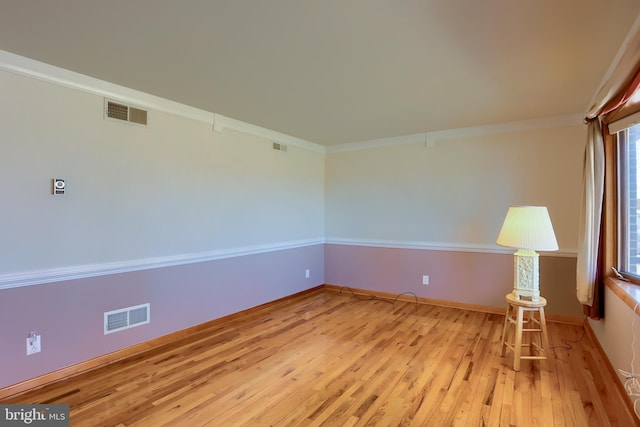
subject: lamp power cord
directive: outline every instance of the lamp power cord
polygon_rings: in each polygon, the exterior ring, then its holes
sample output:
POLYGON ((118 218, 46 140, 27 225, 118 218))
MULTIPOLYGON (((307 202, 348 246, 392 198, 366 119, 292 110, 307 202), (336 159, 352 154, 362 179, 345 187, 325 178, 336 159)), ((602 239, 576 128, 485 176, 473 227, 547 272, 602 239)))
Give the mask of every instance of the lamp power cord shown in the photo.
POLYGON ((410 291, 401 293, 397 295, 394 299, 387 298, 374 295, 364 294, 363 293, 364 297, 359 295, 360 294, 355 293, 353 289, 347 286, 342 286, 339 291, 339 294, 342 295, 343 290, 347 290, 356 298, 362 301, 368 301, 377 300, 386 302, 395 305, 399 298, 404 295, 411 295, 415 298, 415 302, 416 308, 418 305, 418 299, 415 293, 410 291))

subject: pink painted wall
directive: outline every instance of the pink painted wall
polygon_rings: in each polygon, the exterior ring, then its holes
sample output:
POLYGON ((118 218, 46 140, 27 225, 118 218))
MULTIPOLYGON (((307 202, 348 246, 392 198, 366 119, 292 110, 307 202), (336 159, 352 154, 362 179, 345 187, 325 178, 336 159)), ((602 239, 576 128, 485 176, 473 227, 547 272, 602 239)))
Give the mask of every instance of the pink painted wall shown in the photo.
POLYGON ((311 246, 199 263, 90 278, 0 290, 0 388, 4 387, 155 338, 311 288, 324 283, 323 245, 311 246), (151 303, 151 323, 107 335, 103 334, 103 312, 144 303, 151 303), (26 337, 31 330, 42 335, 42 353, 26 356, 26 337), (310 269, 310 279, 305 278, 305 269, 310 269))
MULTIPOLYGON (((271 252, 192 264, 9 289, 0 291, 0 388, 26 380, 158 337, 305 290, 324 283, 390 293, 412 292, 421 297, 503 308, 505 294, 511 291, 513 280, 513 259, 511 255, 467 252, 456 252, 327 244, 271 252), (103 334, 103 312, 150 302, 152 323, 108 335, 103 334), (42 335, 42 352, 26 357, 25 340, 31 330, 42 335), (430 286, 421 285, 423 273, 430 275, 430 286), (305 269, 310 269, 310 279, 305 278, 305 269)), ((541 292, 549 300, 548 313, 564 316, 581 317, 580 307, 575 298, 575 259, 568 257, 544 257, 540 259, 541 292)))
MULTIPOLYGON (((513 286, 513 256, 502 254, 390 248, 329 244, 325 246, 325 281, 329 284, 396 294, 410 291, 420 297, 501 308, 505 306, 505 295, 511 291, 513 286), (430 275, 430 285, 422 285, 423 274, 430 275)), ((540 280, 541 294, 548 299, 547 313, 576 318, 581 317, 581 308, 575 297, 575 258, 541 256, 540 261, 540 280)))

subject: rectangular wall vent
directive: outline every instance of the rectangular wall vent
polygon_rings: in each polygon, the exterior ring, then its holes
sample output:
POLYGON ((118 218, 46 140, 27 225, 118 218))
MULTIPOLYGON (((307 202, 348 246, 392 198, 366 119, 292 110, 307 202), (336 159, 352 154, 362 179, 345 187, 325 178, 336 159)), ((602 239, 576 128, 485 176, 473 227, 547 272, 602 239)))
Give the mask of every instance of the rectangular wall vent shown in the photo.
POLYGON ((105 109, 105 117, 111 119, 123 121, 143 125, 147 125, 147 111, 145 110, 128 105, 105 99, 106 108, 105 109))
POLYGON ((150 323, 150 303, 140 305, 111 311, 104 313, 104 334, 107 334, 141 325, 150 323))
POLYGON ((273 141, 272 146, 274 150, 283 151, 287 152, 287 147, 286 145, 274 142, 273 141))

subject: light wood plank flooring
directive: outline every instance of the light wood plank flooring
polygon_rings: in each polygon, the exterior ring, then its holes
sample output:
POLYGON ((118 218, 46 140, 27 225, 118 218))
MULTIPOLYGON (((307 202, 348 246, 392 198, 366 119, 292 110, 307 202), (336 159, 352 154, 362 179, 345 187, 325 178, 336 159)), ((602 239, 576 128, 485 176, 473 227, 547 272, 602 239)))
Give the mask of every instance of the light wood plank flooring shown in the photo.
MULTIPOLYGON (((546 370, 542 361, 523 361, 520 373, 511 370, 511 356, 499 357, 504 316, 407 302, 364 301, 350 295, 320 289, 212 327, 189 338, 22 395, 6 399, 3 403, 70 403, 72 426, 351 426, 371 425, 388 426, 636 426, 635 417, 629 412, 608 370, 588 336, 570 348, 555 348, 552 371, 546 370)), ((582 336, 582 327, 552 323, 548 325, 552 346, 582 336)))

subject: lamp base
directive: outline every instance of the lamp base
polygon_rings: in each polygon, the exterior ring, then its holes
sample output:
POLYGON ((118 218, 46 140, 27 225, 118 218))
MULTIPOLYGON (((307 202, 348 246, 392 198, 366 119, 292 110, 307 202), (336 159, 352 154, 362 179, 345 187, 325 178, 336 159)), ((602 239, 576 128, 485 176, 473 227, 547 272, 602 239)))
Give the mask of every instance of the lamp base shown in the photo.
POLYGON ((529 300, 536 302, 540 300, 539 281, 539 254, 533 250, 519 249, 514 255, 514 270, 515 274, 514 281, 514 287, 512 293, 517 299, 529 300))

